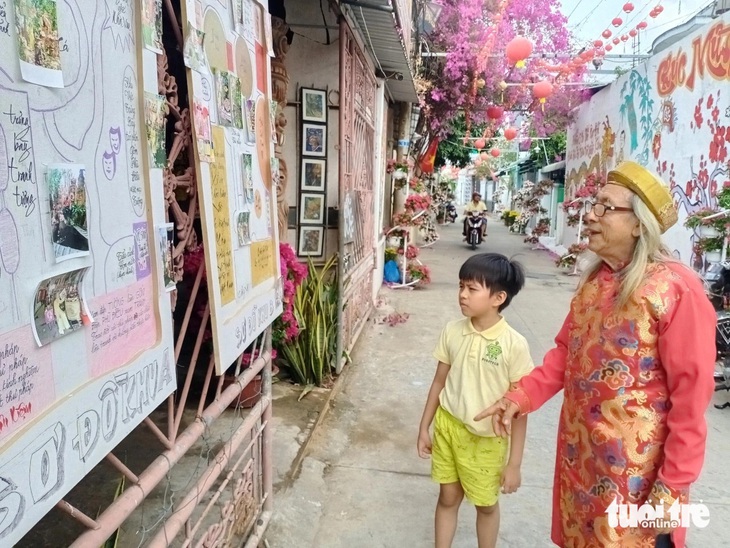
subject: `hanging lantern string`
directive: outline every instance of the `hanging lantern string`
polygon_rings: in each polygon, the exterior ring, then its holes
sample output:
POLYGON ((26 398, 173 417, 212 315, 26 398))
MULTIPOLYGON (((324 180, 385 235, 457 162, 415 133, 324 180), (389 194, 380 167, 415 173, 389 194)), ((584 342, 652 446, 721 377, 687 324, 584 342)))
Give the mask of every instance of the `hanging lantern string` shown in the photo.
MULTIPOLYGON (((631 25, 635 20, 641 16, 643 11, 653 5, 651 9, 652 13, 659 6, 663 11, 664 7, 662 4, 662 0, 660 0, 655 3, 651 2, 645 4, 637 10, 634 10, 634 13, 630 20, 622 23, 616 30, 612 32, 613 37, 618 37, 621 35, 626 33, 634 28, 631 25)), ((621 9, 614 19, 619 18, 624 12, 622 7, 621 9)), ((607 42, 610 42, 611 38, 606 38, 607 42)))

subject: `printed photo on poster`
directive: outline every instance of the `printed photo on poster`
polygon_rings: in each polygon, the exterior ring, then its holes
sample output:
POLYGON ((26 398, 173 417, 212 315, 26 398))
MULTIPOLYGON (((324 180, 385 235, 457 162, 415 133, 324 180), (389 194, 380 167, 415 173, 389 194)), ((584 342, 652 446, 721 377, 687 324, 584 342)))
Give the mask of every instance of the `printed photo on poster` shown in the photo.
POLYGON ((187 37, 184 48, 184 62, 187 67, 195 71, 199 71, 207 66, 207 61, 203 46, 205 33, 197 29, 188 21, 187 37))
POLYGON ((236 224, 239 248, 251 244, 250 225, 250 212, 246 211, 241 211, 236 213, 236 224))
POLYGON ((142 35, 143 41, 146 48, 158 54, 162 54, 162 0, 141 0, 142 35))
POLYGON ((302 165, 301 186, 302 190, 315 191, 319 191, 324 192, 326 189, 326 160, 307 158, 302 158, 302 165))
POLYGON ((240 78, 232 73, 229 73, 229 87, 231 98, 230 97, 232 112, 232 126, 239 129, 244 129, 242 86, 240 78))
POLYGON ((42 280, 36 290, 32 307, 33 322, 32 326, 35 339, 38 346, 43 346, 57 339, 80 329, 92 322, 85 304, 82 285, 83 277, 87 269, 83 268, 42 280))
POLYGON ((242 184, 245 204, 253 204, 254 200, 253 164, 253 156, 248 153, 243 153, 241 156, 242 172, 242 184))
POLYGON ((326 126, 322 125, 307 124, 303 124, 302 155, 319 156, 324 157, 326 154, 326 126))
POLYGON ((50 201, 51 229, 51 235, 56 262, 83 256, 89 255, 89 247, 87 221, 86 168, 82 165, 70 164, 54 164, 49 166, 46 175, 50 201))
POLYGON ((319 90, 306 88, 302 88, 302 120, 313 122, 326 123, 327 119, 327 107, 326 92, 323 90, 319 90))
POLYGON ((263 13, 264 31, 267 53, 269 57, 274 57, 275 53, 273 47, 273 41, 272 26, 271 15, 268 13, 263 13))
POLYGON ((212 142, 211 123, 208 105, 194 97, 194 120, 193 120, 199 158, 200 161, 210 163, 214 161, 214 154, 212 142))
MULTIPOLYGON (((18 53, 22 78, 28 82, 44 86, 60 88, 64 87, 61 65, 57 15, 57 0, 46 0, 41 2, 36 0, 15 0, 15 14, 18 43, 18 53)), ((2 6, 7 10, 6 3, 2 2, 2 6)))
POLYGON ((323 253, 324 227, 310 227, 304 226, 300 228, 299 235, 298 256, 307 256, 320 257, 323 253))
POLYGON ((176 287, 173 261, 174 223, 167 223, 158 227, 158 242, 160 254, 162 261, 163 284, 167 292, 173 291, 176 287))
POLYGON ((244 102, 245 110, 246 136, 246 142, 249 144, 255 144, 256 140, 256 135, 255 131, 256 127, 256 101, 252 99, 246 99, 244 102))
POLYGON ((276 123, 277 117, 279 113, 279 105, 277 101, 271 100, 269 105, 270 123, 271 140, 273 144, 277 144, 277 132, 276 123))
POLYGON ((272 187, 277 188, 278 190, 281 175, 280 170, 280 162, 279 158, 273 157, 270 159, 271 171, 272 183, 272 187))
POLYGON ((145 112, 144 112, 150 157, 151 167, 158 168, 164 168, 167 162, 166 151, 166 121, 165 117, 167 112, 166 97, 159 95, 145 92, 145 112))
POLYGON ((233 126, 233 114, 231 102, 231 96, 228 72, 215 69, 214 74, 216 85, 216 93, 218 112, 218 121, 221 126, 233 126))
POLYGON ((326 196, 323 194, 317 194, 301 193, 300 212, 300 224, 324 224, 325 200, 326 196))

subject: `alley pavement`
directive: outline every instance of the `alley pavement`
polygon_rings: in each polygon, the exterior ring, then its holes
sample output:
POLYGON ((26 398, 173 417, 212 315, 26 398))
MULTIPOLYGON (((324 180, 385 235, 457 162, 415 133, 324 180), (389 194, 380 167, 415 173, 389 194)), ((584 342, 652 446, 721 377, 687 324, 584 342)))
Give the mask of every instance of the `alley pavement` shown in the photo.
MULTIPOLYGON (((549 254, 523 242, 523 237, 510 233, 497 219, 490 219, 488 240, 474 252, 461 242, 460 225, 440 226, 441 239, 432 247, 421 250, 421 260, 432 268, 432 282, 427 288, 411 291, 382 288, 379 307, 359 341, 343 387, 321 427, 315 431, 298 475, 276 493, 274 518, 265 537, 270 548, 416 548, 433 546, 433 516, 439 487, 430 480, 430 461, 419 459, 415 450, 418 425, 436 365, 431 353, 445 322, 461 317, 457 301, 458 267, 475 252, 497 251, 520 261, 526 269, 527 285, 503 313, 511 325, 528 339, 535 364, 540 364, 566 316, 578 280, 558 270, 549 254), (393 312, 410 315, 406 322, 392 327, 377 321, 393 312)), ((549 537, 551 514, 551 491, 561 393, 529 417, 521 490, 501 498, 500 547, 533 548, 552 546, 549 537)), ((729 545, 730 495, 728 472, 730 461, 730 410, 708 409, 709 439, 705 468, 691 498, 708 506, 711 519, 706 529, 690 529, 687 546, 712 548, 729 545)), ((475 508, 463 503, 454 548, 475 548, 475 508)), ((729 399, 724 393, 716 396, 717 404, 729 399)))

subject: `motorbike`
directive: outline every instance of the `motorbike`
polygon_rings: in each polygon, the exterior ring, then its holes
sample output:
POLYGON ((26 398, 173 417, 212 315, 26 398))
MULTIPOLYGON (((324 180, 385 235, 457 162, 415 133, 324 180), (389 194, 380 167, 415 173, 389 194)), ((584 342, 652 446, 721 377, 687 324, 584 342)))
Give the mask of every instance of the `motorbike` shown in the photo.
POLYGON ((483 238, 483 234, 486 222, 486 220, 482 212, 472 211, 467 214, 466 231, 467 242, 470 246, 472 250, 475 250, 477 245, 481 245, 483 238))
POLYGON ((449 200, 446 204, 446 215, 445 217, 447 222, 453 223, 457 221, 458 215, 456 207, 453 202, 454 201, 449 200))
MULTIPOLYGON (((716 336, 716 370, 714 374, 715 392, 724 390, 730 392, 730 262, 711 264, 705 275, 705 279, 708 296, 714 307, 717 315, 716 336)), ((730 401, 720 405, 714 405, 719 409, 724 409, 730 407, 730 401)))

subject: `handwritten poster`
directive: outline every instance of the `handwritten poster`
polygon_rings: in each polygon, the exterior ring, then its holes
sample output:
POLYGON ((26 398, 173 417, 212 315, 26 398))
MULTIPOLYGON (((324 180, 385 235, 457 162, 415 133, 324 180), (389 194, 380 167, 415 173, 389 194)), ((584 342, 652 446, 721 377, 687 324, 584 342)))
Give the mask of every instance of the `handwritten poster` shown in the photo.
POLYGON ((270 240, 266 241, 253 243, 251 247, 252 275, 252 284, 255 288, 264 281, 271 278, 274 274, 274 266, 273 241, 270 240))
POLYGON ((228 185, 226 163, 224 128, 217 126, 212 127, 213 146, 216 151, 215 160, 210 164, 213 219, 216 244, 216 255, 221 301, 223 305, 230 303, 235 298, 235 290, 232 249, 232 235, 228 197, 228 185))
POLYGON ((52 372, 52 358, 49 346, 38 350, 29 329, 22 328, 0 337, 0 441, 38 415, 54 400, 54 386, 52 372))
POLYGON ((94 319, 94 323, 86 329, 91 361, 91 374, 95 377, 115 369, 128 362, 141 350, 153 346, 158 336, 154 313, 152 276, 146 279, 92 300, 89 305, 91 315, 94 319))

